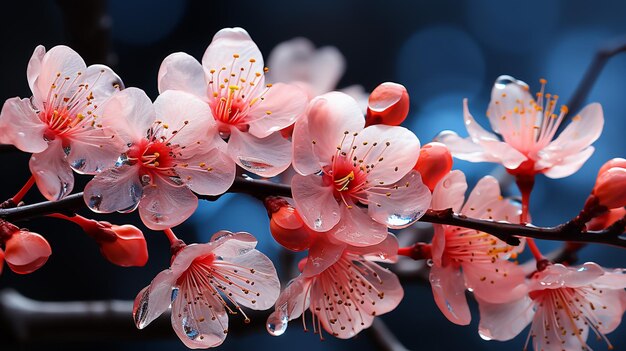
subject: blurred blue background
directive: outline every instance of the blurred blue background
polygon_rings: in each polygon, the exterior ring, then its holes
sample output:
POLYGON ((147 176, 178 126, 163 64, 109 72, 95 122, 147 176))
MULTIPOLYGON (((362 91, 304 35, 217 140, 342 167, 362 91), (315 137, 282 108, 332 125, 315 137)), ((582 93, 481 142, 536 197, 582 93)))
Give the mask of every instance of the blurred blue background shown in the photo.
MULTIPOLYGON (((26 65, 36 45, 42 44, 49 48, 58 44, 68 44, 81 53, 88 63, 109 63, 128 85, 142 88, 153 98, 157 96, 156 81, 160 61, 172 52, 184 51, 199 59, 217 30, 231 25, 247 29, 266 57, 276 44, 300 35, 311 39, 317 46, 334 45, 345 55, 348 65, 339 87, 360 83, 368 92, 384 80, 405 84, 411 96, 411 113, 405 124, 425 143, 445 128, 466 135, 462 120, 462 98, 468 97, 473 114, 487 127, 485 114, 492 82, 501 74, 509 74, 527 82, 537 91, 539 77, 548 79, 548 90, 561 96, 563 104, 569 99, 598 47, 626 33, 626 2, 608 1, 451 1, 341 1, 319 0, 314 2, 241 0, 232 2, 184 1, 111 0, 107 1, 15 1, 6 4, 0 30, 2 34, 0 62, 0 99, 30 95, 25 75, 26 65)), ((0 288, 12 287, 31 298, 51 300, 130 299, 169 263, 167 240, 159 233, 146 232, 151 256, 148 267, 127 269, 114 267, 99 256, 96 245, 70 225, 49 218, 26 223, 29 228, 46 236, 54 249, 48 264, 34 274, 19 277, 6 269, 0 278, 0 288)), ((609 61, 587 100, 603 104, 606 122, 603 135, 596 145, 596 152, 579 173, 560 181, 539 177, 533 195, 531 210, 535 225, 556 225, 576 215, 593 185, 598 167, 611 157, 625 156, 626 104, 626 53, 609 61)), ((522 349, 527 332, 507 343, 485 342, 476 334, 477 316, 469 327, 452 326, 437 310, 428 284, 406 283, 406 297, 398 309, 382 317, 408 349, 469 350, 495 350, 522 349)), ((279 249, 267 232, 268 219, 262 204, 247 196, 227 195, 215 203, 203 202, 195 215, 175 231, 187 241, 206 241, 218 229, 247 230, 259 237, 259 248, 277 261, 279 249)), ((282 338, 273 338, 263 332, 228 337, 222 350, 260 348, 314 350, 375 350, 366 332, 347 342, 328 337, 323 343, 312 333, 303 334, 298 320, 282 338)), ((100 350, 119 349, 184 350, 183 345, 170 334, 157 341, 109 341, 97 343, 53 343, 44 349, 100 350)), ((27 178, 28 155, 16 153, 1 154, 3 199, 12 196, 27 178)), ((626 266, 624 251, 603 246, 590 246, 581 252, 582 261, 593 260, 607 266, 626 266)), ((471 186, 481 177, 494 171, 494 165, 456 161, 455 166, 466 171, 471 186)), ((626 326, 622 326, 608 337, 616 348, 626 348, 626 326)), ((113 222, 139 223, 135 215, 111 217, 113 222)), ((44 348, 43 344, 15 345, 19 350, 44 348)), ((34 190, 25 200, 36 201, 42 199, 34 190)), ((555 243, 540 242, 542 250, 556 247, 555 243)), ((242 323, 241 318, 231 317, 231 323, 242 323)), ((606 347, 592 340, 591 346, 606 347)))

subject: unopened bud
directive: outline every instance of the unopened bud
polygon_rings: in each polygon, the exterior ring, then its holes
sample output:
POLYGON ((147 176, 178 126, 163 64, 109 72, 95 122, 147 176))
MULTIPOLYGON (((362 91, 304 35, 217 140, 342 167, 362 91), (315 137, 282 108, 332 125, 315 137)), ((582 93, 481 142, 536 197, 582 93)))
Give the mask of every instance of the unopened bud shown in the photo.
POLYGON ((301 217, 295 208, 289 204, 286 200, 276 197, 269 197, 264 201, 270 217, 270 231, 275 240, 281 245, 286 248, 293 251, 302 251, 307 249, 311 246, 314 234, 308 228, 304 223, 301 217))
POLYGON ((5 243, 4 259, 11 270, 19 274, 27 274, 35 271, 45 264, 51 254, 51 247, 45 238, 38 234, 24 230, 20 230, 12 235, 5 243))
POLYGON ((593 194, 598 198, 599 204, 609 209, 612 209, 626 206, 626 168, 614 167, 605 170, 598 175, 593 191, 593 194))
POLYGON ((131 225, 113 225, 108 229, 114 233, 116 240, 112 241, 106 240, 99 243, 101 252, 104 257, 112 263, 124 267, 130 267, 135 266, 139 267, 143 266, 147 263, 148 257, 147 243, 141 230, 131 225))
POLYGON ((626 169, 626 159, 622 158, 613 158, 605 163, 600 169, 598 173, 598 177, 599 176, 604 173, 608 170, 612 168, 621 168, 626 169))
POLYGON ((381 84, 373 90, 369 97, 366 115, 366 125, 384 124, 385 125, 396 126, 401 124, 407 117, 409 110, 410 102, 408 92, 404 86, 396 83, 387 82, 381 84))
POLYGON ((626 216, 626 209, 622 207, 612 209, 599 216, 594 218, 586 224, 588 230, 600 230, 604 229, 608 227, 612 224, 626 216))
POLYGON ((420 149, 420 155, 414 169, 420 173, 423 182, 432 192, 437 184, 443 177, 449 173, 452 168, 453 162, 451 154, 448 148, 444 144, 437 142, 432 142, 425 145, 420 149))

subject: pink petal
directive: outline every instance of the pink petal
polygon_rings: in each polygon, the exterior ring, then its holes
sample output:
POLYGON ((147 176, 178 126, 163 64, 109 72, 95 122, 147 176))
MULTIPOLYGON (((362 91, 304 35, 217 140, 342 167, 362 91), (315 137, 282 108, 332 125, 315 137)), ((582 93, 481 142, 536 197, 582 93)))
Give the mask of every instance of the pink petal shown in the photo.
POLYGON ((293 85, 279 83, 273 85, 264 96, 264 99, 256 102, 248 113, 248 118, 250 118, 250 133, 259 138, 264 138, 294 123, 305 111, 308 101, 308 99, 304 91, 293 85))
POLYGON ((125 88, 124 85, 120 77, 110 68, 104 65, 96 64, 88 67, 84 70, 74 85, 74 89, 78 87, 82 84, 86 87, 87 91, 91 93, 91 104, 87 107, 83 109, 83 114, 86 114, 85 110, 94 108, 96 110, 114 94, 125 88))
POLYGON ((579 318, 575 319, 571 317, 571 311, 567 308, 558 308, 552 304, 555 302, 550 300, 551 308, 547 308, 547 303, 538 307, 533 319, 530 332, 533 337, 533 350, 546 350, 550 351, 555 350, 555 345, 557 350, 584 350, 582 341, 588 340, 589 328, 588 323, 585 318, 579 318), (558 324, 554 323, 555 320, 564 322, 558 324), (548 322, 549 327, 545 327, 548 322), (558 329, 560 326, 562 330, 558 329))
POLYGON ((601 134, 604 124, 603 111, 600 103, 593 103, 588 105, 577 115, 573 117, 568 125, 558 137, 542 150, 543 158, 552 159, 564 158, 586 148, 598 139, 601 134))
POLYGON ((328 234, 333 236, 334 239, 348 244, 354 246, 369 246, 381 243, 387 236, 387 227, 383 224, 376 222, 367 214, 366 210, 352 204, 352 209, 345 206, 341 206, 341 219, 338 223, 328 234))
POLYGON ((348 148, 353 138, 353 133, 360 132, 363 128, 365 121, 358 105, 352 98, 345 94, 337 92, 331 92, 318 97, 310 102, 307 113, 308 117, 309 133, 310 140, 296 142, 313 144, 314 153, 323 165, 329 165, 333 156, 337 153, 337 147, 344 141, 345 147, 348 148))
POLYGON ((275 304, 275 310, 268 318, 268 324, 272 324, 271 328, 274 334, 277 336, 282 334, 286 328, 286 323, 301 316, 304 311, 309 307, 309 293, 313 280, 309 278, 305 278, 301 275, 289 282, 278 298, 275 304))
POLYGON ((472 137, 462 138, 457 134, 455 132, 446 130, 440 133, 434 140, 440 142, 447 146, 454 157, 463 160, 471 162, 499 162, 499 159, 486 152, 480 143, 473 142, 472 137))
POLYGON ((22 99, 15 97, 5 101, 0 116, 0 130, 3 130, 0 134, 0 143, 13 145, 24 152, 35 153, 43 152, 49 146, 43 136, 48 126, 42 122, 33 108, 29 99, 22 99))
MULTIPOLYGON (((511 113, 516 107, 520 108, 523 106, 532 107, 531 102, 535 101, 530 93, 528 85, 524 82, 516 79, 510 76, 501 76, 497 78, 491 93, 491 99, 487 114, 493 130, 501 134, 505 133, 510 128, 508 124, 513 123, 512 130, 519 130, 522 128, 520 124, 521 120, 518 114, 511 113), (507 116, 507 119, 502 119, 502 116, 507 116)), ((537 121, 540 125, 541 120, 537 121)))
POLYGON ((471 192, 465 204, 461 210, 461 213, 472 218, 483 218, 489 215, 489 212, 493 210, 490 206, 492 202, 501 198, 500 186, 497 180, 491 176, 485 176, 479 180, 479 181, 471 192))
POLYGON ((248 171, 263 177, 272 177, 279 174, 288 168, 291 162, 292 150, 290 142, 282 137, 278 132, 271 134, 267 138, 260 139, 249 133, 242 132, 235 128, 231 128, 231 135, 228 144, 227 152, 236 163, 243 168, 248 171))
POLYGON ((207 84, 205 80, 205 73, 201 64, 194 57, 182 52, 179 52, 168 55, 163 61, 158 72, 158 89, 160 94, 168 90, 180 90, 194 95, 200 98, 204 101, 208 101, 207 90, 207 84))
POLYGON ((197 194, 208 195, 217 195, 222 194, 230 188, 234 181, 236 169, 234 161, 226 154, 218 149, 213 149, 207 152, 196 154, 189 158, 178 160, 178 167, 175 167, 177 173, 187 186, 197 194), (180 166, 185 163, 185 167, 180 166))
POLYGON ((533 318, 534 313, 532 300, 527 295, 510 303, 498 304, 494 304, 483 301, 477 298, 480 314, 479 333, 483 339, 490 340, 498 340, 503 341, 512 339, 520 333, 530 322, 533 318))
POLYGON ((185 186, 178 186, 171 181, 154 172, 152 183, 144 187, 143 191, 143 195, 139 204, 139 214, 144 224, 149 228, 153 230, 161 230, 173 227, 182 223, 193 214, 198 204, 198 198, 185 186))
POLYGON ((354 155, 359 161, 363 160, 363 165, 374 165, 366 178, 373 184, 381 184, 382 181, 386 185, 397 182, 409 172, 415 165, 419 157, 420 150, 420 143, 418 138, 410 131, 404 127, 381 125, 374 125, 366 128, 359 132, 354 142, 354 146, 351 146, 352 138, 347 137, 342 148, 344 152, 351 153, 350 148, 356 146, 354 150, 354 155))
POLYGON ((151 101, 143 90, 131 87, 123 90, 113 95, 101 108, 101 123, 104 127, 112 130, 116 137, 120 138, 126 143, 134 143, 145 138, 148 130, 155 121, 155 112, 151 101))
POLYGON ((36 85, 36 80, 39 75, 41 70, 41 66, 46 50, 43 45, 38 45, 35 49, 28 64, 27 69, 27 78, 31 92, 35 93, 36 85))
POLYGON ((170 269, 176 277, 180 277, 182 275, 188 270, 191 265, 197 258, 213 254, 216 246, 215 243, 211 243, 204 244, 191 244, 184 246, 181 250, 177 252, 171 264, 170 269))
POLYGON ((392 229, 399 229, 407 227, 416 222, 429 209, 431 202, 431 193, 428 187, 422 183, 421 177, 418 172, 413 170, 408 173, 394 185, 383 188, 368 190, 368 214, 376 221, 383 224, 392 229))
POLYGON ((334 197, 332 186, 326 186, 323 182, 323 178, 316 175, 302 176, 297 174, 292 177, 292 192, 296 207, 304 222, 312 229, 316 231, 323 232, 330 230, 338 223, 341 217, 339 205, 334 197))
POLYGON ((154 102, 154 108, 156 115, 156 120, 162 121, 164 127, 159 134, 174 145, 185 146, 181 152, 183 157, 193 156, 197 149, 201 148, 206 150, 217 147, 216 142, 218 133, 216 123, 212 115, 209 105, 193 95, 182 91, 169 90, 162 93, 154 102))
MULTIPOLYGON (((595 150, 593 146, 590 146, 578 153, 567 156, 564 158, 559 160, 557 164, 549 166, 549 168, 543 172, 547 177, 555 179, 566 177, 578 171, 584 164, 592 155, 595 150)), ((546 161, 542 160, 536 164, 538 166, 544 166, 546 161)), ((551 159, 547 163, 553 163, 551 159)))
POLYGON ((357 103, 360 108, 363 115, 365 115, 367 110, 368 102, 370 94, 366 91, 363 86, 359 85, 352 85, 347 87, 340 89, 338 91, 346 94, 352 97, 357 103))
POLYGON ((464 121, 469 135, 476 144, 481 140, 494 140, 499 141, 500 139, 494 134, 487 131, 474 119, 469 110, 468 103, 468 99, 463 99, 463 107, 464 121))
POLYGON ((85 202, 92 211, 100 213, 109 213, 117 211, 122 212, 130 212, 136 209, 143 194, 143 189, 140 179, 138 166, 132 166, 124 165, 120 167, 108 169, 95 176, 85 187, 83 195, 85 202))
POLYGON ((261 74, 260 79, 256 85, 264 86, 263 68, 263 57, 257 46, 252 40, 247 32, 243 28, 225 28, 216 33, 211 43, 205 52, 201 62, 206 72, 212 69, 219 71, 222 67, 226 67, 226 71, 239 72, 244 67, 244 74, 250 74, 251 76, 257 73, 261 74), (233 55, 240 55, 235 60, 233 55), (249 61, 254 59, 254 63, 249 61))
POLYGON ((298 119, 294 126, 294 130, 292 135, 293 153, 293 159, 292 164, 295 171, 305 176, 316 173, 321 170, 320 160, 319 160, 314 152, 312 140, 310 136, 309 129, 308 119, 306 116, 298 119))
MULTIPOLYGON (((74 80, 77 76, 78 72, 84 73, 86 67, 85 63, 78 53, 66 46, 60 45, 52 48, 44 55, 39 65, 33 61, 33 69, 32 74, 28 73, 30 82, 33 77, 37 66, 39 66, 39 73, 34 83, 35 87, 33 94, 37 101, 45 101, 53 83, 58 79, 58 83, 67 77, 74 80)), ((40 59, 41 49, 36 49, 34 56, 35 61, 40 59)))
POLYGON ((216 347, 223 343, 226 337, 228 330, 228 316, 222 304, 211 290, 202 285, 201 295, 194 291, 179 290, 176 297, 173 301, 172 306, 171 323, 175 332, 180 339, 187 347, 192 349, 216 347), (192 301, 191 297, 198 295, 201 299, 197 301, 192 301))
POLYGON ((440 210, 450 208, 454 209, 455 214, 459 212, 463 204, 467 187, 466 177, 462 171, 458 170, 453 170, 441 179, 433 191, 432 197, 431 208, 435 210, 440 210))
POLYGON ((213 246, 212 252, 216 255, 226 258, 232 258, 243 254, 255 248, 257 244, 257 239, 252 235, 246 232, 237 232, 235 233, 223 230, 215 233, 212 237, 209 244, 213 246))
MULTIPOLYGON (((446 230, 450 227, 438 224, 433 224, 434 232, 433 238, 431 244, 431 248, 432 258, 435 265, 442 266, 443 264, 443 254, 445 250, 446 238, 446 230)), ((449 228, 455 228, 454 226, 449 228)))
POLYGON ((334 47, 323 47, 316 50, 312 42, 305 38, 295 38, 288 41, 278 44, 271 52, 268 59, 269 72, 273 82, 290 82, 299 81, 311 84, 313 91, 313 96, 321 95, 334 89, 339 81, 345 70, 345 60, 342 54, 334 47))
POLYGON ((326 238, 326 235, 322 234, 317 236, 315 241, 309 249, 306 264, 302 272, 303 277, 312 277, 318 275, 329 267, 337 262, 341 257, 347 244, 332 242, 326 238))
POLYGON ((133 318, 138 329, 143 329, 167 310, 170 306, 172 295, 172 288, 179 276, 173 273, 170 269, 166 269, 158 274, 149 285, 140 291, 135 299, 133 309, 133 318))
POLYGON ((262 253, 254 249, 240 255, 232 257, 222 261, 218 260, 214 261, 214 266, 218 271, 227 275, 234 285, 227 287, 227 291, 232 294, 231 298, 241 305, 256 310, 266 310, 274 305, 280 293, 280 285, 274 265, 270 259, 262 253))
POLYGON ((119 157, 125 150, 127 146, 118 138, 112 138, 100 129, 94 129, 90 131, 82 133, 73 133, 69 139, 69 153, 67 156, 67 161, 74 171, 81 174, 95 174, 100 172, 115 165, 119 157))
POLYGON ((564 287, 576 288, 590 284, 605 274, 604 270, 598 265, 592 262, 588 262, 580 267, 567 267, 561 264, 552 264, 542 271, 534 274, 530 284, 530 290, 540 290, 564 287))
POLYGON ((529 292, 525 284, 525 273, 521 267, 511 262, 503 260, 496 260, 494 263, 474 264, 470 262, 462 265, 464 275, 467 288, 472 289, 475 295, 482 300, 491 303, 506 303, 520 298, 529 292))
POLYGON ((480 143, 486 153, 490 154, 492 158, 496 159, 505 167, 509 169, 515 169, 522 163, 528 159, 526 156, 512 146, 507 143, 496 140, 486 140, 482 139, 480 143))
POLYGON ((74 185, 74 177, 71 169, 65 158, 66 157, 61 140, 57 139, 49 143, 48 147, 45 151, 38 153, 32 155, 29 162, 29 167, 32 174, 35 178, 38 188, 44 197, 51 201, 56 201, 61 199, 71 193, 74 185))
MULTIPOLYGON (((587 288, 585 296, 588 301, 590 306, 592 305, 595 307, 591 310, 596 320, 598 321, 593 323, 597 323, 599 331, 605 334, 612 332, 618 327, 621 322, 623 314, 626 309, 626 292, 623 288, 615 289, 602 289, 602 293, 595 293, 594 290, 587 288)), ((593 287, 597 288, 594 283, 593 287)))
POLYGON ((468 325, 471 319, 471 317, 465 294, 465 286, 463 277, 460 269, 450 265, 446 267, 435 265, 431 268, 430 276, 430 280, 435 302, 443 314, 452 322, 459 325, 468 325))
POLYGON ((45 264, 51 254, 51 248, 47 240, 39 234, 23 230, 14 233, 5 243, 4 259, 11 270, 18 274, 28 274, 34 272, 45 264))
MULTIPOLYGON (((383 268, 379 264, 365 260, 360 260, 359 262, 367 268, 366 274, 361 273, 362 282, 374 288, 366 290, 365 295, 361 295, 361 299, 368 301, 360 306, 370 315, 374 314, 378 316, 393 310, 399 305, 404 295, 404 291, 397 276, 387 268, 383 268)), ((358 277, 355 273, 352 277, 358 277)))
POLYGON ((367 260, 391 263, 397 263, 397 254, 399 246, 398 239, 392 233, 388 233, 384 241, 371 246, 359 247, 351 246, 347 249, 351 253, 361 256, 367 260))

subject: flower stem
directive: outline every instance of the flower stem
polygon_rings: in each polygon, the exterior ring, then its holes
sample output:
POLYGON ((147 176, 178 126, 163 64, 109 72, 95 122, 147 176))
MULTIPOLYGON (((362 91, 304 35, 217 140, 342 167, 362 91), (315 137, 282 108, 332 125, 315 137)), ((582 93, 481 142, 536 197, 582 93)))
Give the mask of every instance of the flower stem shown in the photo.
MULTIPOLYGON (((529 215, 529 209, 530 197, 534 184, 534 175, 516 175, 516 182, 521 193, 522 201, 522 212, 520 218, 520 224, 524 225, 528 223, 529 215)), ((537 263, 547 260, 546 259, 541 252, 535 242, 533 238, 527 238, 527 243, 528 247, 537 263)))
POLYGON ((175 234, 170 227, 166 229, 163 230, 163 231, 170 242, 171 245, 175 245, 174 244, 179 242, 180 240, 175 234))
POLYGON ((397 254, 403 256, 409 257, 415 260, 419 260, 428 259, 432 258, 431 244, 423 243, 419 242, 407 247, 403 247, 399 248, 397 254))
POLYGON ((35 183, 35 179, 33 175, 31 175, 27 182, 24 185, 12 199, 13 203, 18 204, 32 187, 35 183))

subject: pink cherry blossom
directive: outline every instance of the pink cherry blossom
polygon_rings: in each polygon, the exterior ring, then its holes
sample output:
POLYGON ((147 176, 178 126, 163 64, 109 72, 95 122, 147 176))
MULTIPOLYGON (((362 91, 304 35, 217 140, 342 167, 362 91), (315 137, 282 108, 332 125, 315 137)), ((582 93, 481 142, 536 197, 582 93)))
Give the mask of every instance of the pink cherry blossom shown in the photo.
MULTIPOLYGON (((433 264, 430 274, 430 280, 435 300, 440 310, 451 322, 461 325, 469 324, 471 317, 465 294, 465 289, 471 289, 476 297, 495 303, 503 303, 519 297, 527 292, 524 284, 525 272, 508 259, 519 251, 522 247, 513 247, 486 233, 454 226, 436 224, 432 247, 433 264)), ((460 171, 456 170, 451 172, 438 183, 433 192, 432 209, 452 208, 455 212, 474 218, 511 222, 518 222, 521 209, 502 197, 497 179, 489 176, 482 178, 477 184, 463 205, 467 185, 464 174, 460 171)))
POLYGON ((226 153, 226 143, 219 138, 216 121, 205 118, 210 112, 208 105, 193 95, 180 91, 168 91, 160 95, 153 104, 143 91, 135 88, 128 88, 114 95, 102 108, 101 123, 110 127, 118 141, 124 145, 115 168, 110 168, 97 175, 89 182, 84 191, 85 202, 95 212, 108 213, 116 211, 129 212, 137 208, 144 223, 150 229, 161 230, 180 224, 196 210, 198 200, 193 192, 204 195, 215 195, 223 193, 232 185, 235 175, 235 164, 226 153))
POLYGON ((413 133, 403 127, 376 125, 364 128, 364 119, 355 100, 343 93, 333 92, 321 96, 310 102, 306 118, 296 121, 293 135, 294 157, 293 167, 298 173, 292 179, 292 192, 296 207, 306 224, 317 232, 331 232, 336 239, 355 246, 365 246, 380 243, 387 235, 387 228, 404 228, 419 219, 428 208, 431 196, 429 190, 422 182, 419 173, 412 170, 419 155, 419 141, 413 133))
MULTIPOLYGON (((306 92, 310 100, 317 96, 336 90, 337 85, 346 69, 345 58, 337 48, 330 46, 321 47, 316 49, 311 41, 301 36, 278 44, 271 52, 268 59, 270 70, 267 76, 269 82, 283 82, 296 84, 306 92)), ((361 85, 352 85, 339 90, 353 97, 358 103, 364 114, 368 103, 368 95, 361 85)))
POLYGON ((586 263, 579 267, 569 267, 559 264, 550 265, 545 270, 535 273, 527 284, 530 293, 508 303, 495 304, 479 300, 481 318, 479 329, 481 336, 486 339, 508 340, 519 334, 528 324, 532 322, 529 338, 532 337, 534 350, 554 351, 579 349, 592 350, 586 343, 590 328, 600 338, 604 339, 612 350, 612 346, 605 335, 616 329, 626 308, 626 276, 623 270, 606 270, 594 263, 586 263))
POLYGON ((275 302, 280 292, 280 284, 273 264, 265 255, 255 249, 257 242, 253 236, 243 232, 235 233, 220 231, 214 235, 208 244, 194 244, 183 247, 172 260, 171 267, 158 274, 147 287, 138 294, 134 305, 133 314, 137 328, 143 329, 171 306, 171 322, 174 330, 183 343, 190 348, 209 348, 222 344, 228 332, 228 313, 232 314, 241 313, 246 323, 250 321, 241 307, 257 310, 269 309, 275 302))
POLYGON ((303 316, 303 323, 306 330, 304 315, 307 307, 312 314, 313 329, 322 336, 322 328, 332 335, 341 339, 351 338, 372 324, 374 317, 391 311, 397 307, 403 297, 404 292, 396 275, 373 261, 395 262, 397 258, 398 243, 394 235, 390 234, 381 243, 367 247, 355 247, 332 241, 332 238, 320 235, 311 248, 302 274, 289 283, 276 302, 276 309, 268 318, 267 330, 273 335, 278 336, 284 333, 290 320, 303 316))
POLYGON ((305 93, 295 86, 284 84, 265 84, 263 58, 258 48, 244 29, 238 28, 225 28, 218 32, 204 54, 201 64, 191 56, 180 52, 169 55, 162 63, 159 73, 159 91, 176 90, 186 91, 199 97, 210 106, 210 110, 205 114, 205 118, 210 118, 216 121, 221 136, 228 140, 227 152, 236 163, 248 171, 266 177, 275 176, 286 169, 291 162, 291 151, 290 142, 282 137, 279 131, 292 124, 304 111, 307 101, 305 93))
POLYGON ((101 65, 86 66, 84 61, 75 51, 65 46, 56 46, 47 52, 43 46, 37 46, 28 64, 27 75, 29 85, 33 95, 30 99, 12 98, 5 101, 0 117, 0 143, 11 144, 25 152, 33 153, 29 163, 30 169, 42 194, 49 200, 59 200, 71 192, 74 184, 72 169, 80 173, 94 174, 115 162, 115 150, 109 147, 110 138, 106 136, 101 124, 96 121, 100 105, 114 93, 123 87, 120 78, 108 67, 101 65))
POLYGON ((491 101, 487 113, 492 129, 502 137, 503 141, 496 135, 483 129, 474 119, 469 111, 466 100, 464 100, 464 119, 469 134, 469 138, 461 138, 456 133, 449 131, 442 132, 437 139, 449 147, 455 157, 472 162, 492 162, 501 163, 511 172, 531 175, 542 173, 551 178, 560 178, 568 176, 577 171, 592 154, 594 149, 591 145, 601 134, 604 122, 601 104, 594 103, 587 105, 555 139, 556 132, 568 111, 567 106, 562 106, 559 113, 557 109, 558 96, 544 93, 545 83, 543 79, 541 91, 537 95, 537 102, 531 95, 527 84, 508 76, 501 76, 496 81, 492 90, 491 101))

